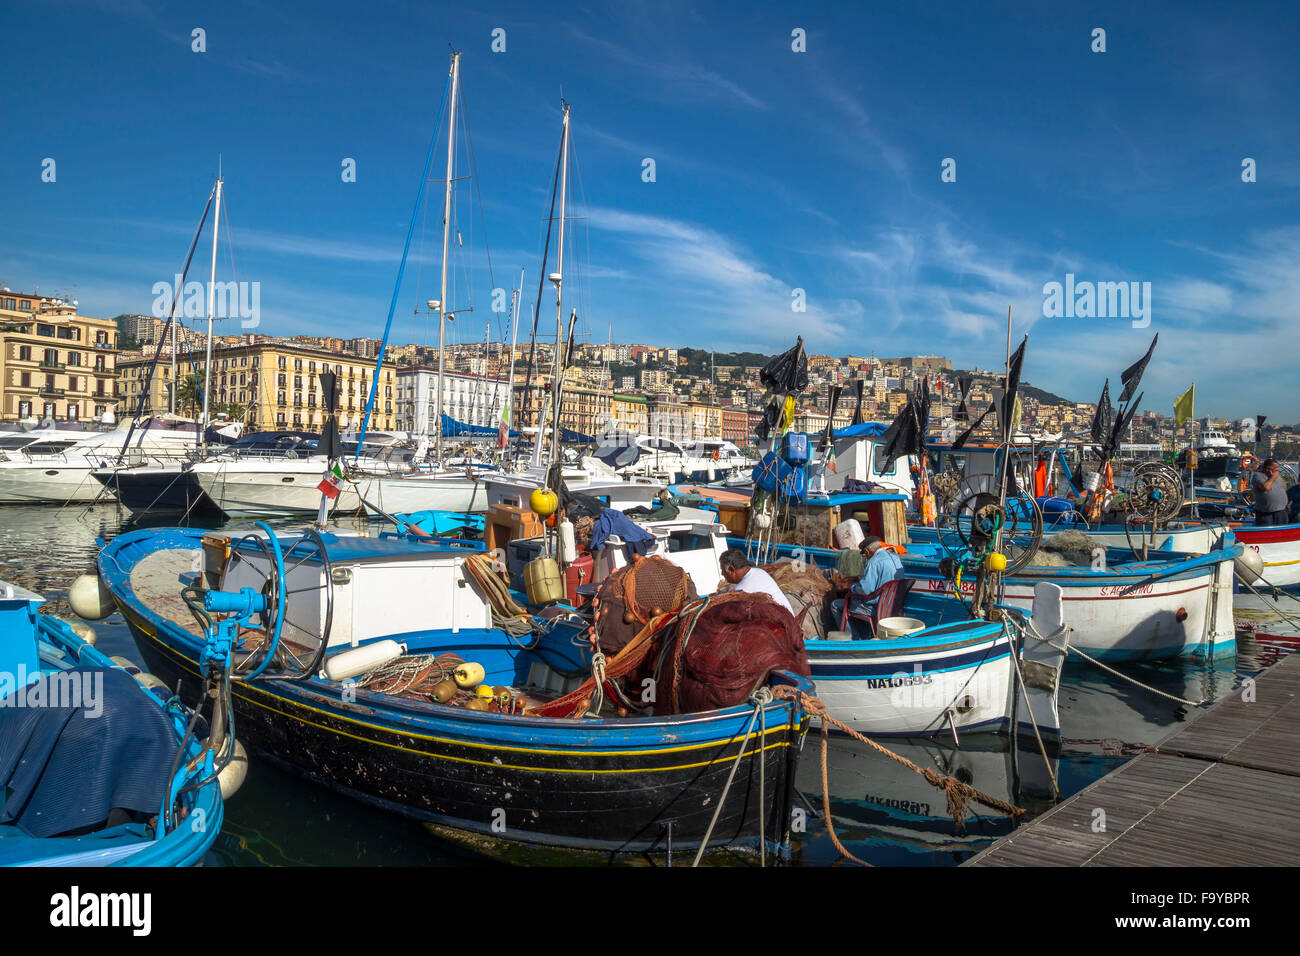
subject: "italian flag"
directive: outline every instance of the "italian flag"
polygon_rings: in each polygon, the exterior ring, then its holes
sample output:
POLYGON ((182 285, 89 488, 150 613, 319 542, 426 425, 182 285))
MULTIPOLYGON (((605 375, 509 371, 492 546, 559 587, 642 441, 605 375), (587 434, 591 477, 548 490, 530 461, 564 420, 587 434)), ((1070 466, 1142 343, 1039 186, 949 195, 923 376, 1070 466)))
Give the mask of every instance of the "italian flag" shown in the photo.
POLYGON ((340 464, 335 462, 332 467, 317 486, 319 491, 331 500, 336 499, 341 490, 341 484, 343 477, 343 470, 340 464))

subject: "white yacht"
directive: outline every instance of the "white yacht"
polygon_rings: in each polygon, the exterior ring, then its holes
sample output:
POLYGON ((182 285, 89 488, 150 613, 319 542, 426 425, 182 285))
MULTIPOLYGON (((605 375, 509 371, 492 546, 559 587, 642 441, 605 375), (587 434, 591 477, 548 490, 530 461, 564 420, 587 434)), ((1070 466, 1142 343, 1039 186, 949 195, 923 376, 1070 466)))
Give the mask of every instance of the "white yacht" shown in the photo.
POLYGON ((748 474, 758 462, 744 456, 738 447, 730 442, 717 438, 680 443, 658 436, 641 435, 637 436, 618 436, 597 446, 593 455, 622 475, 660 480, 666 483, 719 481, 748 474))
POLYGON ((18 447, 5 450, 0 465, 0 504, 29 503, 86 503, 115 498, 91 474, 96 469, 106 467, 119 459, 133 461, 162 460, 183 460, 194 446, 196 424, 192 421, 169 416, 145 420, 132 431, 129 425, 105 432, 62 433, 33 441, 18 443, 18 447))

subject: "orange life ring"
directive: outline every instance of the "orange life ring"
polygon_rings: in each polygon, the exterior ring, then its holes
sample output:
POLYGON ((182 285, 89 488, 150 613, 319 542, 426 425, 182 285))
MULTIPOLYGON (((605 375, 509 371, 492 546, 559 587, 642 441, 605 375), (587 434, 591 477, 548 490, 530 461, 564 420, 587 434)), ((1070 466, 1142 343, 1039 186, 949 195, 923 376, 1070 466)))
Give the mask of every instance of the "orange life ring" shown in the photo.
POLYGON ((1243 471, 1253 471, 1259 466, 1259 460, 1252 453, 1244 453, 1241 459, 1241 467, 1243 471))

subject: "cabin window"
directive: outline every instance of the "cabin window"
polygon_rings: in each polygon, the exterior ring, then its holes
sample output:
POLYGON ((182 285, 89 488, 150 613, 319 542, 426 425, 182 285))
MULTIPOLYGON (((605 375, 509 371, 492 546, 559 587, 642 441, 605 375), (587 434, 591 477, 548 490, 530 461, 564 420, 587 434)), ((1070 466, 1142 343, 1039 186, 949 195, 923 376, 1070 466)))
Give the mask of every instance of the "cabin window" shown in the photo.
POLYGON ((874 443, 873 449, 872 468, 872 474, 879 476, 892 476, 897 474, 899 459, 892 461, 888 470, 881 470, 886 458, 884 445, 880 443, 874 443))

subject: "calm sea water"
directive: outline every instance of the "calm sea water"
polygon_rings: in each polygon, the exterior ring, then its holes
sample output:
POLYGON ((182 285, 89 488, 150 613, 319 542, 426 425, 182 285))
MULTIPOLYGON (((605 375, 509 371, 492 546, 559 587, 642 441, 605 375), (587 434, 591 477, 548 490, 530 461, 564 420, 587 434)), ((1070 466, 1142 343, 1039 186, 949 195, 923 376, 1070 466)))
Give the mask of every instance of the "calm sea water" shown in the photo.
MULTIPOLYGON (((335 794, 253 758, 245 786, 227 803, 224 829, 208 862, 220 865, 464 865, 467 860, 414 823, 335 794)), ((947 814, 945 798, 915 773, 855 742, 832 738, 827 761, 831 818, 841 841, 856 855, 877 865, 947 866, 959 863, 1012 829, 1006 817, 978 806, 960 829, 947 814)), ((1088 664, 1071 662, 1065 670, 1060 698, 1064 741, 1059 758, 1050 764, 1064 796, 1070 796, 1143 749, 1159 743, 1188 718, 1181 706, 1150 694, 1088 664)), ((27 587, 58 602, 78 575, 93 569, 97 540, 139 526, 111 504, 93 507, 15 506, 0 508, 0 579, 27 587)), ((1052 806, 1047 765, 1031 738, 1012 747, 1004 737, 966 736, 957 745, 950 739, 885 742, 917 765, 937 767, 992 795, 1039 814, 1052 806)), ((1237 656, 1206 664, 1179 661, 1123 666, 1124 673, 1173 695, 1193 700, 1219 699, 1259 671, 1269 651, 1251 642, 1237 656)), ((821 741, 815 733, 808 737, 798 776, 808 826, 794 847, 797 864, 830 865, 840 858, 827 835, 821 780, 821 741)), ((116 615, 95 625, 101 650, 142 662, 124 619, 116 615)), ((1296 632, 1254 598, 1238 602, 1239 614, 1278 633, 1296 632)), ((1287 613, 1300 612, 1300 603, 1282 597, 1287 613)), ((302 522, 280 519, 273 526, 298 527, 302 522)))

